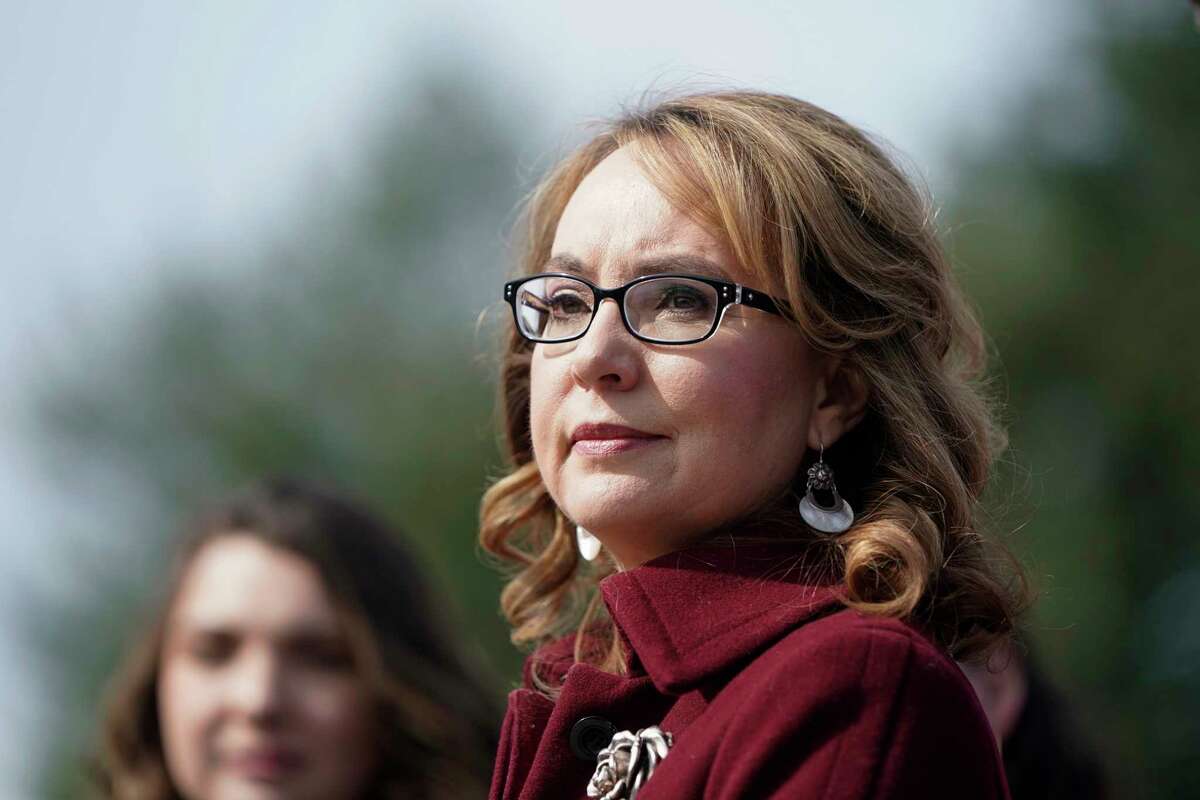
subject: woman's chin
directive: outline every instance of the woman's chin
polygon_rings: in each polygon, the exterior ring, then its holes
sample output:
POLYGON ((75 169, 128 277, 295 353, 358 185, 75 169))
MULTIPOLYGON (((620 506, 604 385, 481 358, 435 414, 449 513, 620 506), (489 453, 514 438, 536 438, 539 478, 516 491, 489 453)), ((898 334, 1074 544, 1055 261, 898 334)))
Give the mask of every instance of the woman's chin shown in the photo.
POLYGON ((589 529, 599 530, 614 527, 628 527, 652 515, 661 516, 665 497, 662 486, 651 479, 639 476, 604 473, 578 476, 563 482, 568 488, 560 499, 560 505, 575 522, 589 529))

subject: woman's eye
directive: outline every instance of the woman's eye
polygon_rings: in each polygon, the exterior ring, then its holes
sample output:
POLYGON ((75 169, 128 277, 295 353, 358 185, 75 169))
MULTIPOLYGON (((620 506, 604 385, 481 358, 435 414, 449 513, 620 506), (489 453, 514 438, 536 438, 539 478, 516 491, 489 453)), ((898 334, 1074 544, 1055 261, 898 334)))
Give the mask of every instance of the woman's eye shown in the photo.
POLYGON ((327 642, 297 642, 293 648, 293 654, 301 663, 314 668, 327 671, 342 671, 350 669, 353 665, 353 659, 349 649, 339 643, 327 642))
POLYGON ((658 306, 659 310, 684 311, 698 311, 707 308, 707 301, 700 293, 686 288, 674 288, 663 293, 658 306))
POLYGON ((218 665, 225 662, 234 654, 237 644, 233 637, 225 634, 212 634, 194 638, 188 643, 186 651, 191 658, 203 664, 210 665, 218 665))
POLYGON ((549 298, 549 305, 554 313, 564 315, 572 315, 586 313, 589 311, 587 305, 582 298, 575 294, 571 293, 560 293, 549 298))

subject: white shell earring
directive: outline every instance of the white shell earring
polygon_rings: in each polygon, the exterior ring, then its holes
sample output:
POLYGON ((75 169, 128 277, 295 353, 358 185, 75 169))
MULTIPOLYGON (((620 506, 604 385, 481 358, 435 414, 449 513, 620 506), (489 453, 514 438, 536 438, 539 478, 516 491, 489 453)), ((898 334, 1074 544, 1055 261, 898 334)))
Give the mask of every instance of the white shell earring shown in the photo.
POLYGON ((601 548, 601 541, 580 525, 576 525, 576 537, 578 547, 581 557, 590 562, 594 560, 598 555, 601 548))
POLYGON ((809 526, 821 532, 834 534, 844 532, 850 528, 854 520, 854 513, 847 501, 842 498, 837 490, 832 469, 823 460, 823 444, 821 444, 818 462, 810 467, 807 473, 806 493, 799 503, 799 510, 802 517, 809 526), (827 503, 823 503, 815 496, 818 491, 832 495, 827 503))

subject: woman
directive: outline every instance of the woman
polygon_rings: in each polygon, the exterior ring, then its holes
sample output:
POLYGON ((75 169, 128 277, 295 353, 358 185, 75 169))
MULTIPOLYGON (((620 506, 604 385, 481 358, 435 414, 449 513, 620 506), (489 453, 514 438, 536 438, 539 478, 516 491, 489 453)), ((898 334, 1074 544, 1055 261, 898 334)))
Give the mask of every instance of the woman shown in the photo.
POLYGON ((98 771, 104 796, 121 800, 267 798, 338 800, 354 798, 477 798, 484 792, 496 738, 492 699, 467 668, 439 620, 421 570, 393 533, 360 509, 330 493, 295 481, 265 482, 234 497, 203 518, 181 552, 166 603, 112 685, 103 726, 103 744, 98 771))
POLYGON ((501 598, 516 643, 540 646, 527 662, 524 687, 511 694, 491 791, 492 798, 792 798, 1007 797, 1003 772, 983 711, 954 660, 980 657, 1009 634, 1018 605, 1019 571, 1000 575, 981 538, 979 498, 1003 441, 980 390, 984 341, 935 235, 928 206, 892 162, 858 130, 826 111, 789 97, 736 91, 683 97, 617 120, 555 167, 528 201, 522 276, 503 287, 515 324, 504 355, 501 398, 512 470, 487 491, 481 510, 481 542, 514 569, 501 598))

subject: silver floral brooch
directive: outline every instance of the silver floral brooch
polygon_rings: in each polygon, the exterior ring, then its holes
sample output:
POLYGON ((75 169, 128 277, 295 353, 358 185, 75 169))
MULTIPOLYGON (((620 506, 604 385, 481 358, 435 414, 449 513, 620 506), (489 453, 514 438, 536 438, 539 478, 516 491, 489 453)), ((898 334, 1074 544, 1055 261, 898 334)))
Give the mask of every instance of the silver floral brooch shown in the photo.
POLYGON ((626 731, 616 732, 608 746, 599 751, 597 767, 587 787, 587 797, 602 800, 635 800, 639 791, 668 752, 673 743, 672 735, 654 725, 633 733, 626 731))

